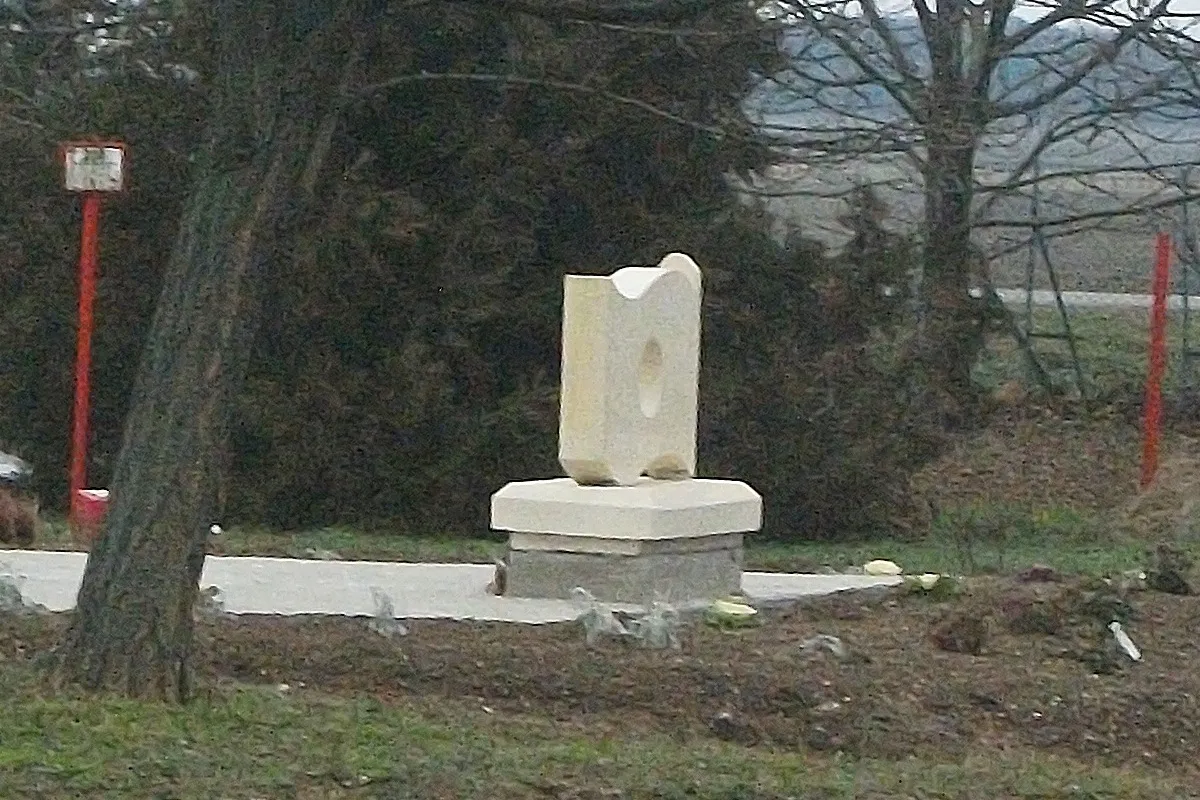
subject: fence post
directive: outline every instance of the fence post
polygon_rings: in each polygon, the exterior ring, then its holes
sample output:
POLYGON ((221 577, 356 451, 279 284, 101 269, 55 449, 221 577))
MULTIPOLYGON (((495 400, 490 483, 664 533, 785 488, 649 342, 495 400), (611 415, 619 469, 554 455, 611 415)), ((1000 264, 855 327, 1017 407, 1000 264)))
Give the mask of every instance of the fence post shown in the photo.
POLYGON ((1169 281, 1171 242, 1170 234, 1159 232, 1156 242, 1156 256, 1153 281, 1153 303, 1151 316, 1149 358, 1145 397, 1142 458, 1140 488, 1146 489, 1154 479, 1157 471, 1162 422, 1162 382, 1166 360, 1166 347, 1165 338, 1167 293, 1169 281))

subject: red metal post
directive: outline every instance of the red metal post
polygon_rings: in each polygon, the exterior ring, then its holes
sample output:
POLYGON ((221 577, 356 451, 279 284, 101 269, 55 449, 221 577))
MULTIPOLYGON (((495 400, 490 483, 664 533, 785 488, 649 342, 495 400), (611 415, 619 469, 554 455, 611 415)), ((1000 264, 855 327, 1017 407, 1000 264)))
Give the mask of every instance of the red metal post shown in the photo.
POLYGON ((101 198, 97 192, 87 192, 82 195, 82 231, 79 272, 79 301, 74 405, 70 475, 70 512, 72 523, 76 521, 80 490, 86 488, 86 471, 90 408, 90 380, 91 342, 94 323, 93 312, 96 291, 98 240, 101 198))
POLYGON ((1156 258, 1153 281, 1153 303, 1151 317, 1149 364, 1146 387, 1144 415, 1143 446, 1140 486, 1143 490, 1151 484, 1157 474, 1162 421, 1162 381, 1166 364, 1166 348, 1165 335, 1167 318, 1166 311, 1171 253, 1171 237, 1165 233, 1159 233, 1156 242, 1156 258))

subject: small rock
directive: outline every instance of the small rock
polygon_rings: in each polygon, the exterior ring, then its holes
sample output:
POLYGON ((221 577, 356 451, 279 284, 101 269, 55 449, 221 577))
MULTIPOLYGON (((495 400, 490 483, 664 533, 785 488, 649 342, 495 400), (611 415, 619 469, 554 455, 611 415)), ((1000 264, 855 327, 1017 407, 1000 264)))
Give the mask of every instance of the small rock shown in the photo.
POLYGON ((503 596, 507 588, 507 581, 508 565, 506 559, 497 558, 495 561, 495 570, 492 581, 488 585, 487 589, 490 594, 497 596, 503 596))
POLYGON ((807 746, 811 749, 817 751, 827 751, 835 749, 839 745, 835 739, 824 726, 815 725, 808 728, 805 732, 804 739, 807 746))
POLYGON ((1060 582, 1062 578, 1061 574, 1053 568, 1046 565, 1039 564, 1035 564, 1019 573, 1016 580, 1025 583, 1052 582, 1060 582))
POLYGON ((408 628, 396 618, 393 602, 390 596, 377 587, 370 587, 375 606, 375 614, 367 623, 368 629, 386 638, 408 635, 408 628))
POLYGON ((210 585, 200 589, 197 598, 195 608, 196 615, 203 618, 214 619, 225 616, 225 599, 222 591, 217 585, 210 585))
POLYGON ((653 649, 681 649, 678 633, 681 621, 678 611, 661 597, 654 600, 648 613, 637 619, 629 626, 631 634, 641 642, 642 646, 653 649))
POLYGON ((1113 579, 1113 585, 1120 593, 1134 593, 1143 591, 1148 588, 1147 582, 1149 577, 1146 572, 1139 570, 1125 570, 1113 579))
POLYGON ((994 713, 999 713, 1005 711, 1004 705, 998 698, 980 691, 970 691, 968 696, 972 703, 989 712, 994 713))
POLYGON ((1142 657, 1140 651, 1132 641, 1119 622, 1115 621, 1109 624, 1108 628, 1113 634, 1115 640, 1123 653, 1132 661, 1140 661, 1142 657))
POLYGON ((751 723, 739 715, 729 711, 724 711, 715 715, 709 722, 709 726, 713 733, 722 740, 736 742, 742 744, 754 744, 761 738, 751 723))
POLYGON ((863 570, 866 575, 875 576, 897 576, 902 573, 902 569, 892 561, 878 559, 868 562, 863 565, 863 570))
POLYGON ((920 586, 924 591, 932 591, 942 578, 941 574, 931 573, 926 573, 921 575, 912 577, 912 582, 916 585, 920 586))
POLYGON ((582 623, 585 633, 585 642, 588 647, 593 647, 602 636, 630 636, 630 632, 612 610, 602 605, 594 595, 582 587, 576 587, 571 593, 573 602, 582 612, 578 619, 582 623))
POLYGON ((13 614, 19 616, 46 615, 50 613, 49 609, 45 606, 31 601, 24 597, 17 581, 8 575, 0 577, 0 612, 13 614))
POLYGON ((730 599, 721 599, 713 602, 705 612, 704 619, 706 623, 718 627, 731 627, 729 628, 752 626, 759 623, 757 609, 745 603, 730 599))
POLYGON ((305 555, 309 558, 314 560, 333 561, 342 560, 342 556, 334 551, 316 548, 306 548, 305 555))
POLYGON ((930 636, 940 649, 951 652, 980 655, 984 648, 988 634, 986 621, 980 616, 963 612, 959 612, 951 615, 936 626, 930 636))
POLYGON ((1155 591, 1177 595, 1189 595, 1193 593, 1188 576, 1194 564, 1191 556, 1181 548, 1169 542, 1159 542, 1155 548, 1153 569, 1148 571, 1146 582, 1148 587, 1155 591))
POLYGON ((840 661, 849 658, 849 651, 840 638, 826 634, 818 634, 802 642, 799 647, 801 653, 806 656, 811 657, 827 651, 840 661))
POLYGON ((1189 582, 1178 572, 1171 570, 1159 571, 1155 570, 1147 573, 1146 582, 1147 587, 1154 591, 1175 595, 1186 596, 1193 594, 1192 588, 1189 582))
POLYGON ((1036 596, 1028 596, 1016 593, 1001 599, 998 605, 998 613, 1010 631, 1017 634, 1040 634, 1053 635, 1060 632, 1066 623, 1065 615, 1060 605, 1036 596))

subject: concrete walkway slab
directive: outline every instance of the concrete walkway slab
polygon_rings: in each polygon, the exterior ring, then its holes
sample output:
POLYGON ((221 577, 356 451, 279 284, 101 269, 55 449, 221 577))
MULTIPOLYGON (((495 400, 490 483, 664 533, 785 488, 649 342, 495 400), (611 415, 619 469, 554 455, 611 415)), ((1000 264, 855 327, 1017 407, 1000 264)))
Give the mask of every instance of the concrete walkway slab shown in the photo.
MULTIPOLYGON (((209 556, 200 585, 217 585, 224 597, 226 611, 233 614, 366 616, 374 614, 373 586, 391 596, 397 618, 495 621, 537 624, 576 620, 580 610, 568 601, 497 597, 486 592, 495 567, 485 564, 447 564, 312 560, 282 558, 209 556)), ((17 576, 24 598, 58 612, 73 609, 87 556, 78 552, 0 550, 0 572, 17 576)), ((752 602, 771 604, 846 590, 896 584, 899 578, 747 572, 743 576, 743 591, 752 602)))

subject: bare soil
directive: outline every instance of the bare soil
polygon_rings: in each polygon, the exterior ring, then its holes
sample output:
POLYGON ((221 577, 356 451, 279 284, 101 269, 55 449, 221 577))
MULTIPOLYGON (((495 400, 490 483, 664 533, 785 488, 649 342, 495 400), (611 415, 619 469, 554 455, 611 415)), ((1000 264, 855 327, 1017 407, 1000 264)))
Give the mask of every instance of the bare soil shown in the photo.
MULTIPOLYGON (((584 727, 599 734, 648 730, 686 737, 717 737, 749 745, 893 759, 1029 748, 1106 765, 1145 764, 1200 778, 1194 755, 1200 740, 1200 673, 1194 666, 1200 654, 1200 599, 1145 592, 1127 596, 1133 611, 1127 629, 1145 655, 1140 664, 1107 650, 1102 616, 1085 611, 1084 596, 1119 605, 1120 599, 1066 583, 1027 583, 1013 578, 974 581, 961 596, 942 602, 903 593, 847 594, 769 613, 758 628, 722 631, 692 620, 682 631, 680 650, 647 650, 613 638, 588 650, 579 625, 526 626, 413 621, 408 636, 388 639, 370 631, 363 620, 340 618, 226 618, 201 624, 198 665, 209 680, 289 685, 292 691, 371 697, 396 704, 471 700, 499 715, 530 715, 584 727), (980 624, 986 632, 979 655, 941 650, 932 635, 966 619, 980 624), (819 632, 838 636, 850 651, 849 658, 802 655, 800 643, 819 632), (1030 627, 1030 608, 1057 610, 1030 627)), ((0 623, 0 660, 29 661, 54 645, 65 619, 58 617, 6 618, 0 623)))
MULTIPOLYGON (((759 627, 721 630, 695 619, 684 622, 678 650, 648 650, 624 639, 608 639, 589 649, 579 624, 536 626, 411 620, 407 637, 386 638, 370 630, 363 619, 228 617, 201 621, 196 665, 207 687, 229 682, 286 685, 291 692, 375 699, 405 706, 476 705, 498 721, 537 718, 604 737, 657 733, 688 741, 722 738, 750 747, 897 760, 912 757, 936 761, 1029 750, 1120 769, 1140 764, 1199 786, 1200 768, 1194 757, 1200 742, 1200 597, 1127 590, 1096 580, 1041 573, 970 579, 942 600, 901 590, 844 594, 763 612, 759 627), (1138 664, 1119 652, 1106 625, 1119 618, 1144 656, 1138 664), (803 653, 801 643, 817 634, 837 636, 850 654, 803 653)), ((1002 416, 987 430, 971 436, 916 480, 943 504, 1026 500, 1098 512, 1121 507, 1133 496, 1137 465, 1138 427, 1120 420, 1079 422, 1034 412, 1002 416)), ((0 662, 32 664, 59 641, 66 618, 0 616, 0 662)))
MULTIPOLYGON (((963 505, 1005 503, 1067 508, 1082 513, 1102 513, 1121 508, 1136 495, 1141 453, 1141 426, 1124 418, 1074 417, 1031 407, 996 414, 985 429, 963 436, 944 455, 913 478, 914 489, 940 509, 963 505)), ((1164 439, 1164 451, 1172 452, 1180 448, 1185 439, 1171 430, 1164 439)))

